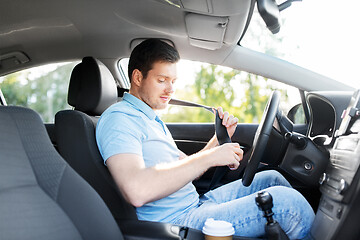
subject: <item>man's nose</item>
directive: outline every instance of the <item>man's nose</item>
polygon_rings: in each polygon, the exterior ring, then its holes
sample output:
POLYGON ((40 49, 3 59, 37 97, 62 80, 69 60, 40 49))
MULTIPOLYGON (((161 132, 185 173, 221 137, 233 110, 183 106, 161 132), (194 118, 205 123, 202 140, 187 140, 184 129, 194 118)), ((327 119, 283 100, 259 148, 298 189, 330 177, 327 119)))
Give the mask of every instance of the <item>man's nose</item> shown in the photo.
POLYGON ((169 93, 174 93, 175 92, 175 88, 173 82, 172 84, 171 82, 167 84, 166 92, 167 91, 169 93))

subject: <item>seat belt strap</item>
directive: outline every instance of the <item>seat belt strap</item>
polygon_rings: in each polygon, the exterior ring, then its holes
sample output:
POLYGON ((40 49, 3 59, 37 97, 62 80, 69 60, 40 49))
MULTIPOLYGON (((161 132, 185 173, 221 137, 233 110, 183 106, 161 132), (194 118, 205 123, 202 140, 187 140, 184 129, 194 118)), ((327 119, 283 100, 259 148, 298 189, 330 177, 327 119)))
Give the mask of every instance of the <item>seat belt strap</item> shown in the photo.
MULTIPOLYGON (((218 112, 214 108, 207 106, 187 101, 176 99, 170 99, 169 104, 182 106, 195 107, 200 107, 205 109, 213 113, 216 111, 215 128, 216 135, 219 145, 221 145, 225 143, 231 143, 231 140, 224 125, 222 125, 222 121, 219 116, 218 112)), ((220 166, 222 167, 216 167, 213 177, 209 186, 208 191, 213 190, 219 182, 229 170, 229 167, 225 166, 220 166)))

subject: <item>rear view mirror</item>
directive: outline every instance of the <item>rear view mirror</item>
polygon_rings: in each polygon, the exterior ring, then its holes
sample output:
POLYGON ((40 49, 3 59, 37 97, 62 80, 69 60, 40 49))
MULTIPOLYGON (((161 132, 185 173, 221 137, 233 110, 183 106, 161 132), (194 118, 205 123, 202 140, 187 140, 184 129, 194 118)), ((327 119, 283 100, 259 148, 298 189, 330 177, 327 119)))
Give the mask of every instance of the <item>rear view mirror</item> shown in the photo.
POLYGON ((268 29, 274 34, 278 33, 280 29, 280 11, 281 11, 291 6, 292 2, 297 1, 302 1, 300 0, 288 0, 279 5, 278 6, 275 0, 257 0, 257 4, 258 10, 268 29))

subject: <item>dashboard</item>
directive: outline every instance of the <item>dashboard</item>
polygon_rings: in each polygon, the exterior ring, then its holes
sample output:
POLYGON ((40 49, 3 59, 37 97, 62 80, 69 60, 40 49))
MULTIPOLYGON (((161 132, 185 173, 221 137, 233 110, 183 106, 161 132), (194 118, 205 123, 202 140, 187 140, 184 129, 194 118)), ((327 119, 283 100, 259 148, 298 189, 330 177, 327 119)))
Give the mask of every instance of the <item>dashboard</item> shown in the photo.
POLYGON ((311 239, 319 239, 323 240, 332 239, 353 239, 358 231, 358 226, 357 221, 359 213, 358 208, 358 204, 360 196, 359 186, 360 182, 360 113, 360 90, 353 92, 349 97, 345 94, 334 96, 330 102, 329 97, 317 96, 308 98, 308 103, 312 103, 313 111, 322 111, 326 116, 318 116, 318 112, 313 115, 317 116, 312 119, 312 127, 309 131, 309 136, 313 136, 316 134, 325 134, 334 140, 330 152, 330 162, 325 170, 322 174, 319 181, 322 196, 311 231, 311 239), (326 128, 321 128, 317 125, 321 123, 329 115, 329 119, 325 123, 326 128), (347 102, 346 107, 342 105, 347 102), (335 125, 335 128, 330 127, 335 125))
POLYGON ((319 91, 317 92, 309 92, 306 96, 306 100, 309 107, 310 115, 310 121, 308 130, 307 135, 310 139, 317 143, 321 143, 321 145, 331 147, 334 142, 334 136, 336 131, 339 127, 342 119, 342 115, 344 111, 347 107, 352 96, 353 92, 335 92, 319 91))
POLYGON ((305 136, 300 133, 293 132, 282 161, 280 165, 280 168, 307 186, 317 188, 319 185, 319 180, 329 163, 329 153, 335 142, 335 134, 341 123, 342 119, 342 115, 344 111, 348 106, 353 93, 352 91, 341 92, 319 91, 314 92, 308 92, 305 99, 307 103, 308 109, 310 114, 310 118, 307 131, 305 136))

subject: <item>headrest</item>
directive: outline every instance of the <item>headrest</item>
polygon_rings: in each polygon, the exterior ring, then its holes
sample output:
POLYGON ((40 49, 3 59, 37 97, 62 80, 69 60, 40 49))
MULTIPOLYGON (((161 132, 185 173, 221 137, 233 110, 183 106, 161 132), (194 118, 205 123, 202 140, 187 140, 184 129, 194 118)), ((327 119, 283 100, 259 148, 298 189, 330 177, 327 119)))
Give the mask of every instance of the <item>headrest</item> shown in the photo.
POLYGON ((76 109, 91 115, 101 115, 104 110, 117 101, 117 87, 114 79, 108 68, 100 61, 92 57, 84 57, 81 63, 75 66, 72 72, 68 92, 68 103, 76 109))

